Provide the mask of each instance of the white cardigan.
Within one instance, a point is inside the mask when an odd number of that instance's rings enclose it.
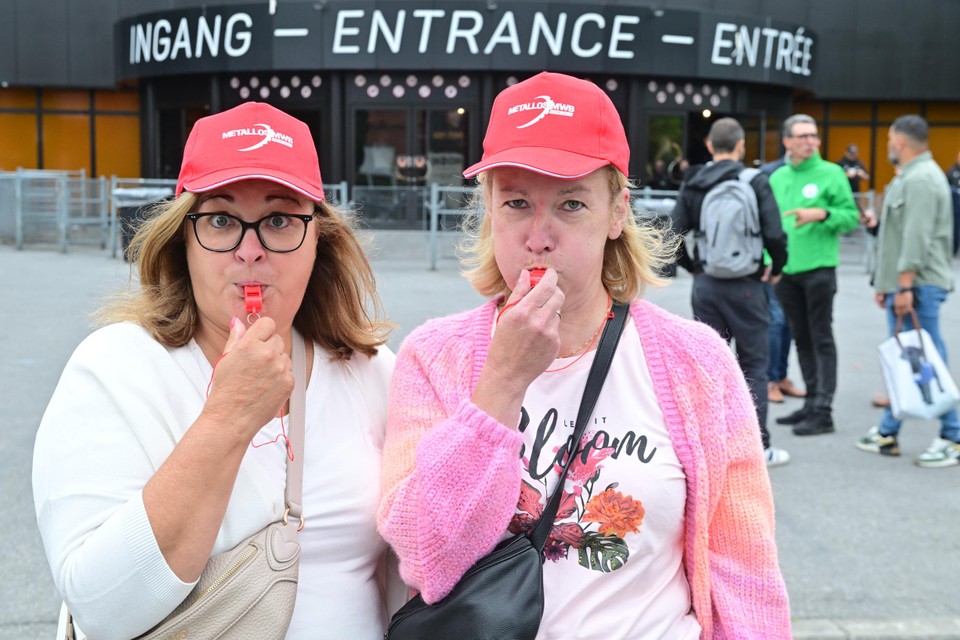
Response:
[[[101,328],[81,343],[68,362],[38,430],[34,454],[33,487],[38,524],[56,586],[83,631],[99,639],[126,638],[145,632],[172,611],[195,585],[181,582],[163,559],[142,502],[142,488],[201,412],[212,368],[195,342],[174,350],[159,344],[137,325],[124,323]],[[317,345],[308,389],[303,500],[307,526],[301,534],[302,552],[297,604],[288,637],[382,638],[385,617],[374,574],[385,545],[375,531],[375,514],[379,498],[379,470],[389,382],[395,355],[384,346],[374,358],[356,355],[347,362],[331,362]],[[283,515],[284,444],[247,450],[213,552],[222,552]],[[276,420],[265,426],[254,442],[273,440],[279,428]]]

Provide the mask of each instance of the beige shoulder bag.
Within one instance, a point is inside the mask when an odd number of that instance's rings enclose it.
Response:
[[[282,519],[267,526],[228,551],[212,556],[208,561],[197,584],[185,600],[166,618],[137,640],[167,640],[174,638],[233,640],[254,638],[267,640],[284,638],[292,616],[296,597],[300,551],[298,532],[303,527],[302,492],[305,415],[306,358],[303,337],[293,330],[293,369],[296,382],[290,405],[290,443],[294,458],[286,464],[285,511]],[[58,638],[78,640],[69,612]]]

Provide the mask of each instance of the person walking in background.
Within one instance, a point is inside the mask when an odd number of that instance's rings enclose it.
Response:
[[[768,402],[767,371],[769,360],[769,344],[768,340],[769,312],[764,283],[777,283],[787,258],[786,241],[776,201],[770,189],[767,176],[754,169],[744,169],[745,135],[742,126],[734,118],[720,118],[712,124],[705,143],[713,158],[713,162],[691,169],[680,190],[672,216],[673,231],[680,235],[694,234],[694,241],[678,252],[677,263],[694,275],[691,302],[694,318],[709,325],[728,341],[735,340],[738,362],[753,395],[767,466],[775,466],[789,463],[789,452],[771,446],[767,422]],[[741,269],[717,273],[721,267],[709,264],[697,243],[698,238],[709,246],[711,260],[719,266],[727,255],[746,255],[753,259]],[[720,228],[706,228],[708,218],[719,222]],[[765,266],[763,262],[763,249],[769,254],[771,263]],[[709,207],[717,211],[716,217],[711,217],[714,212],[704,211]]]
[[[903,317],[903,330],[913,328],[911,312],[915,311],[921,325],[930,335],[942,358],[947,362],[947,354],[940,327],[940,308],[954,286],[951,253],[953,233],[953,206],[947,179],[928,149],[928,124],[919,115],[905,115],[895,120],[888,132],[888,155],[901,169],[901,174],[892,181],[885,195],[879,235],[878,261],[874,279],[875,299],[879,306],[886,308],[891,336],[895,330],[897,319]],[[960,421],[955,407],[940,417],[940,435],[915,461],[922,467],[934,468],[960,465]],[[897,439],[902,422],[894,418],[889,407],[884,409],[882,420],[855,444],[861,450],[891,456],[901,455]]]
[[[837,352],[832,326],[834,297],[836,293],[836,267],[839,263],[839,236],[858,227],[858,212],[845,172],[836,164],[822,159],[819,153],[820,141],[816,121],[808,115],[798,114],[786,119],[783,128],[783,142],[789,153],[789,162],[771,175],[770,184],[779,205],[787,238],[788,258],[783,277],[775,288],[797,344],[797,352],[807,394],[803,408],[776,420],[778,424],[793,425],[793,433],[804,436],[833,432],[832,405],[837,383]]]
[[[860,159],[858,148],[855,144],[851,144],[847,148],[843,156],[836,163],[842,167],[848,179],[852,192],[856,195],[860,190],[860,180],[869,180],[869,174],[866,170],[865,166]]]
[[[947,170],[946,175],[949,184],[952,189],[960,189],[960,153],[958,153],[957,162]]]
[[[768,302],[769,314],[768,345],[769,350],[767,376],[768,384],[767,396],[770,403],[783,403],[786,397],[802,398],[806,396],[805,391],[797,388],[787,375],[788,371],[789,354],[793,338],[782,307],[770,282],[764,282],[764,291]],[[788,156],[785,152],[779,159],[761,165],[760,171],[769,178],[774,172],[785,164]]]

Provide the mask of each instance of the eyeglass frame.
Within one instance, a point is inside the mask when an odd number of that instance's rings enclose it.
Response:
[[[819,133],[807,133],[803,134],[791,135],[785,137],[794,138],[804,140],[815,140],[820,139]]]
[[[273,212],[253,222],[247,222],[232,214],[225,212],[206,212],[202,213],[189,213],[185,216],[193,223],[194,233],[198,243],[205,250],[218,253],[225,253],[235,250],[242,242],[247,231],[253,229],[258,240],[265,250],[275,253],[292,253],[301,248],[305,239],[309,222],[316,217],[316,213],[308,214],[296,214],[281,212]],[[235,245],[226,249],[212,249],[206,246],[200,238],[197,228],[197,219],[212,216],[226,216],[241,224],[241,233]],[[298,219],[304,223],[302,238],[295,248],[284,250],[276,250],[267,246],[260,232],[260,225],[263,221],[277,216]]]

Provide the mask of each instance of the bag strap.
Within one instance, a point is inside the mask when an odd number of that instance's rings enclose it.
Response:
[[[304,338],[295,328],[292,332],[292,361],[295,380],[294,390],[290,400],[290,431],[288,437],[289,445],[292,456],[288,456],[286,466],[285,505],[285,518],[289,515],[300,519],[300,529],[304,525],[302,502],[303,463],[305,432],[306,355]]]
[[[566,476],[579,449],[580,440],[589,419],[594,409],[605,378],[608,372],[627,318],[628,305],[616,302],[613,306],[613,318],[606,323],[588,376],[575,424],[574,432],[570,440],[567,458],[555,489],[549,499],[531,535],[533,544],[541,553],[552,528],[558,511]]]
[[[911,317],[914,329],[917,331],[921,354],[926,358],[925,347],[923,340],[923,334],[921,330],[922,327],[915,309],[911,308],[909,313]],[[905,315],[897,315],[894,333],[894,337],[902,352],[903,346],[900,341],[899,336],[902,329]]]

